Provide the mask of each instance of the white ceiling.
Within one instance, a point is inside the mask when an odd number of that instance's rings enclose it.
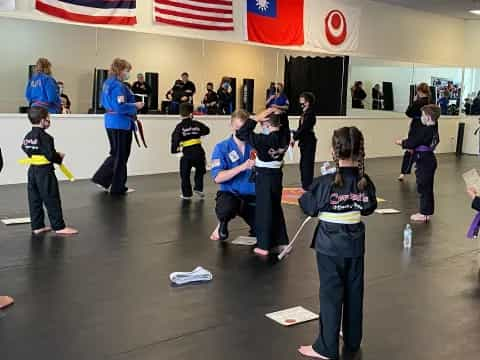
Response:
[[[475,19],[480,20],[480,16],[468,13],[468,10],[475,9],[480,9],[480,0],[373,0],[375,1],[390,4],[411,8],[413,9],[426,11],[440,14],[448,16],[466,19]]]

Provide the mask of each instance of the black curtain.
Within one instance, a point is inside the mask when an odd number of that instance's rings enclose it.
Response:
[[[346,115],[346,105],[348,80],[349,56],[341,57],[295,57],[285,58],[285,72],[284,76],[285,92],[290,101],[290,114],[297,115],[301,113],[298,98],[302,92],[307,91],[313,92],[316,98],[315,110],[317,115],[332,116]]]

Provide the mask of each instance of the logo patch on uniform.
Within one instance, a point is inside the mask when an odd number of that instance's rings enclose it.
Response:
[[[212,168],[215,168],[220,166],[221,164],[221,163],[220,159],[213,159],[211,165]]]
[[[240,158],[238,154],[234,149],[233,151],[231,151],[228,155],[231,161],[231,162],[235,162],[239,160]]]
[[[125,103],[125,96],[121,95],[122,96],[117,96],[117,101],[120,105],[121,104]]]

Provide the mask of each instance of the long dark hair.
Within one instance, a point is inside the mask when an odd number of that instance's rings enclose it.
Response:
[[[334,150],[334,158],[337,170],[334,182],[336,186],[343,187],[343,178],[340,171],[339,160],[351,159],[358,162],[358,165],[360,178],[358,185],[359,190],[364,191],[367,185],[367,181],[365,175],[365,159],[364,138],[362,132],[356,127],[343,127],[334,131],[332,139],[332,146]]]

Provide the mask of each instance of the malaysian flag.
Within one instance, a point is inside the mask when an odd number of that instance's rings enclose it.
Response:
[[[123,25],[134,25],[137,23],[136,18],[136,0],[36,0],[36,9],[44,13],[67,20],[78,22],[96,24]]]
[[[231,0],[154,0],[154,19],[158,23],[205,30],[230,31],[234,31],[233,5]]]

